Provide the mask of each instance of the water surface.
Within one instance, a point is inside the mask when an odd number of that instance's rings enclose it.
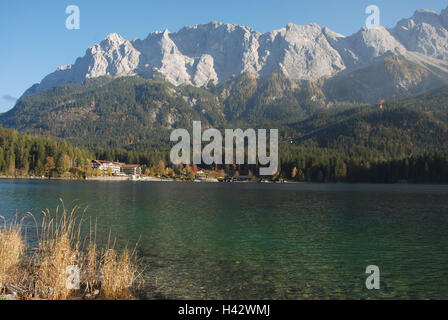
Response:
[[[0,180],[0,215],[10,217],[16,212],[25,213],[29,211],[37,214],[43,208],[54,209],[58,204],[58,198],[64,199],[67,208],[73,203],[89,206],[87,215],[97,219],[100,242],[105,242],[110,231],[117,237],[120,244],[139,242],[139,253],[146,268],[145,275],[149,299],[154,290],[167,298],[194,299],[420,299],[448,299],[448,186],[423,185],[305,184],[253,184],[157,183],[131,182],[91,182]],[[381,290],[368,291],[365,287],[365,270],[368,265],[378,265],[381,271]]]

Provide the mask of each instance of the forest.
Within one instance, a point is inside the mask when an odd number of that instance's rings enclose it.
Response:
[[[38,176],[55,177],[70,176],[82,178],[89,171],[91,158],[92,160],[94,156],[92,152],[84,148],[76,147],[62,140],[58,141],[54,139],[38,137],[19,133],[15,130],[6,130],[0,127],[0,175],[9,176]]]
[[[407,182],[414,183],[448,183],[448,151],[431,152],[397,158],[383,159],[377,155],[372,157],[366,157],[354,156],[339,149],[299,146],[283,143],[279,149],[279,170],[272,180],[284,180],[304,182],[354,182],[387,183]],[[175,177],[186,171],[191,172],[190,166],[171,166],[169,159],[169,153],[163,151],[143,152],[120,150],[111,148],[90,150],[67,143],[66,141],[21,134],[14,130],[0,128],[0,175],[7,176],[14,176],[63,177],[81,179],[94,174],[91,165],[91,159],[99,159],[140,164],[146,174]],[[221,166],[201,166],[201,169],[213,171],[230,176],[239,175],[252,175],[256,178],[258,170],[258,165],[225,165]]]

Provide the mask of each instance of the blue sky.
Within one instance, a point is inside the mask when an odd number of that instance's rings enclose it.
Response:
[[[117,32],[127,39],[144,38],[151,31],[168,29],[174,32],[186,25],[207,23],[213,20],[250,26],[258,31],[263,32],[284,27],[289,21],[301,25],[315,22],[347,36],[355,32],[364,25],[366,17],[365,10],[368,5],[377,5],[381,10],[381,24],[386,27],[392,27],[402,18],[410,17],[416,9],[431,9],[439,12],[448,5],[448,1],[444,0],[280,0],[227,0],[223,1],[209,0],[129,0],[125,1],[107,0],[0,0],[0,113],[13,107],[15,101],[25,90],[61,65],[73,63],[77,57],[83,56],[88,47],[102,40],[110,33]],[[80,8],[81,18],[81,30],[69,30],[65,29],[66,7],[74,4]]]

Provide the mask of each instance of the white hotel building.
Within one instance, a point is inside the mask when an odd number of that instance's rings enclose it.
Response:
[[[108,161],[100,160],[93,160],[92,163],[94,169],[98,169],[99,170],[104,174],[109,172],[113,175],[118,175],[122,174],[129,175],[140,175],[141,173],[141,167],[138,165],[128,165],[123,163],[117,162]]]

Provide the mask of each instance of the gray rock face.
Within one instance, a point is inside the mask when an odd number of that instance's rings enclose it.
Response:
[[[236,75],[246,72],[257,72],[260,68],[258,60],[258,51],[260,34],[248,27],[230,24],[213,22],[208,24],[191,27],[186,27],[171,36],[173,40],[178,46],[179,50],[186,56],[196,59],[195,66],[198,60],[203,69],[213,68],[213,78],[206,79],[206,74],[195,74],[198,81],[205,84],[208,80],[215,80],[215,83],[224,81]],[[199,70],[196,67],[192,69],[193,74]],[[195,85],[202,85],[196,81]]]
[[[146,39],[141,40],[127,41],[117,34],[111,34],[104,41],[89,48],[84,57],[78,58],[73,65],[63,66],[44,78],[41,83],[30,88],[25,95],[43,91],[60,84],[81,83],[87,79],[106,75],[117,76],[139,75],[148,78],[157,73],[175,85],[188,84],[201,87],[212,81],[216,84],[247,72],[251,73],[258,77],[268,77],[274,72],[280,72],[295,80],[314,80],[333,77],[342,72],[350,72],[373,64],[389,55],[402,55],[416,60],[431,59],[431,66],[448,63],[448,7],[439,14],[428,10],[416,11],[413,17],[400,21],[395,28],[388,30],[382,27],[371,29],[364,28],[349,37],[345,37],[326,28],[322,28],[315,24],[304,26],[289,24],[284,28],[262,34],[248,27],[238,25],[213,22],[208,24],[186,27],[174,34],[167,31],[150,33]]]
[[[259,55],[260,75],[265,77],[275,72],[280,72],[294,79],[313,80],[334,75],[345,68],[343,61],[337,50],[333,48],[322,30],[317,24],[312,24],[305,26],[300,26],[289,23],[286,28],[270,32],[261,36],[259,40]]]
[[[343,60],[345,66],[349,71],[360,68],[369,66],[385,56],[390,54],[403,55],[406,51],[405,47],[401,44],[383,27],[369,29],[364,28],[349,37],[345,37],[332,33],[328,30],[325,31],[329,38],[332,45],[337,49]]]
[[[447,61],[448,59],[448,7],[439,15],[431,10],[422,10],[416,11],[412,18],[401,20],[391,32],[407,49],[407,50],[420,53],[430,57]]]

